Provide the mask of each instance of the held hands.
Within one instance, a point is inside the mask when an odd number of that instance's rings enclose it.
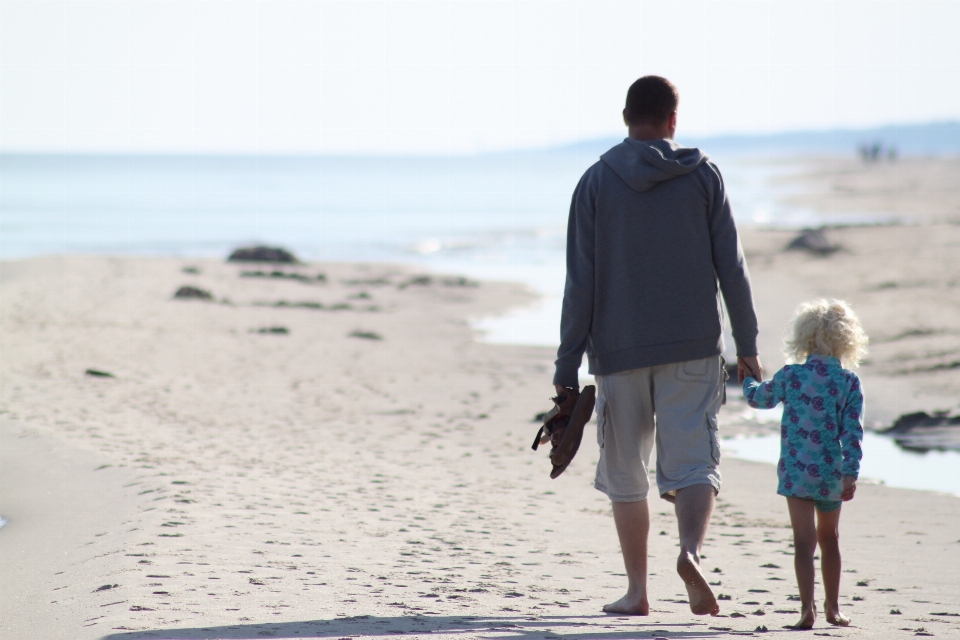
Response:
[[[742,385],[746,377],[752,376],[759,382],[763,382],[763,370],[758,356],[737,357],[738,377],[738,383]]]
[[[841,501],[848,501],[853,500],[856,489],[856,478],[852,476],[843,476],[842,480],[843,484],[843,489],[841,495]]]

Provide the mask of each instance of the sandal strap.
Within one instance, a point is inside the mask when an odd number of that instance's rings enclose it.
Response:
[[[535,451],[537,451],[545,428],[541,426],[533,442],[532,449]]]

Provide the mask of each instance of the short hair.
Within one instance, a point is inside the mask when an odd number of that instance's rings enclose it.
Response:
[[[844,300],[820,299],[802,304],[798,309],[785,341],[784,353],[788,359],[797,362],[802,362],[811,354],[838,357],[844,367],[858,367],[865,353],[868,339],[855,313]]]
[[[651,75],[642,77],[635,81],[630,87],[627,93],[625,112],[627,122],[632,125],[639,124],[658,124],[668,119],[677,109],[679,101],[679,94],[677,88],[666,78]]]

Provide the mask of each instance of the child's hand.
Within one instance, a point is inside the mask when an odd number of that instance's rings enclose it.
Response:
[[[841,501],[848,501],[853,500],[856,489],[856,478],[852,476],[844,476],[842,480],[843,484],[843,489],[841,495]]]

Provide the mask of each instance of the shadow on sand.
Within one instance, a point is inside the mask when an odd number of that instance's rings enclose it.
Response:
[[[152,639],[170,640],[191,639],[259,639],[267,637],[280,638],[345,638],[358,636],[443,635],[474,637],[494,637],[527,639],[558,638],[625,640],[632,638],[710,638],[727,637],[732,633],[739,635],[754,635],[744,630],[735,630],[726,626],[727,619],[714,619],[700,623],[675,624],[647,622],[642,618],[626,618],[611,616],[515,616],[489,617],[412,615],[408,616],[360,616],[281,623],[246,624],[123,632],[104,636],[101,640],[129,640]]]

